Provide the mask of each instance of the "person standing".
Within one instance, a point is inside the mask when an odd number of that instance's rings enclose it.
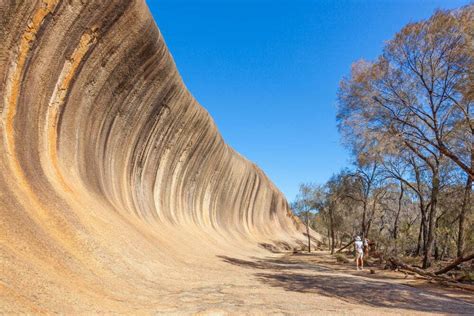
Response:
[[[356,235],[354,244],[355,246],[355,251],[356,265],[356,269],[359,270],[363,270],[363,263],[364,249],[364,245],[360,237]]]

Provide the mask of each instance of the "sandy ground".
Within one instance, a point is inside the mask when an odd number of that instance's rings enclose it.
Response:
[[[143,281],[131,275],[130,283],[116,287],[113,293],[101,292],[87,299],[81,296],[69,297],[67,287],[61,296],[54,291],[62,289],[55,284],[44,282],[40,284],[33,283],[12,294],[9,285],[0,279],[0,314],[50,314],[54,313],[74,315],[94,314],[116,314],[139,315],[161,314],[170,315],[358,315],[408,315],[437,314],[474,315],[474,297],[471,292],[444,288],[410,276],[406,277],[401,273],[376,269],[375,274],[370,274],[369,270],[355,271],[352,263],[341,264],[325,251],[308,254],[273,253],[261,250],[238,255],[216,255],[212,258],[188,256],[186,272],[181,265],[171,266],[160,275],[156,270]],[[76,284],[71,279],[71,287],[78,288]],[[27,292],[34,291],[34,295]]]
[[[291,314],[295,315],[334,314],[400,314],[435,313],[474,314],[473,300],[464,294],[426,286],[398,275],[379,271],[372,277],[367,271],[357,272],[349,265],[339,265],[326,253],[296,255],[272,253],[267,250],[290,249],[303,239],[303,226],[290,211],[286,199],[262,170],[226,145],[211,117],[186,88],[145,1],[72,1],[45,0],[41,1],[0,1],[0,188],[0,314],[59,314],[63,315],[116,314]]]
[[[406,278],[400,273],[375,269],[376,273],[372,275],[369,270],[355,271],[352,264],[339,264],[326,251],[310,254],[275,254],[262,258],[234,258],[222,255],[221,260],[229,265],[229,272],[216,284],[198,287],[168,296],[169,301],[179,302],[179,305],[161,312],[179,313],[228,314],[296,314],[301,315],[328,314],[369,315],[392,314],[463,314],[470,315],[474,314],[474,297],[468,292],[441,288],[411,277]]]

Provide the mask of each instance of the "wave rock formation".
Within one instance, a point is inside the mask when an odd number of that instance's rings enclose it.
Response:
[[[217,271],[225,264],[218,257],[230,253],[244,255],[262,251],[261,246],[279,242],[293,244],[301,237],[298,222],[290,212],[284,197],[257,166],[246,160],[225,144],[209,114],[199,105],[185,87],[162,37],[144,1],[116,1],[43,0],[39,1],[0,1],[0,115],[0,268],[0,312],[55,312],[119,311],[123,312],[172,311],[167,295],[229,277]]]

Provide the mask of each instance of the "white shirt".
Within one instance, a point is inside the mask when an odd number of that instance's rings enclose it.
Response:
[[[355,243],[356,251],[360,253],[363,253],[363,245],[362,241],[358,240],[356,240]]]

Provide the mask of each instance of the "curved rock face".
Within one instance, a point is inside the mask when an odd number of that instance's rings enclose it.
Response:
[[[129,306],[166,305],[160,296],[185,287],[188,281],[204,280],[214,265],[219,266],[217,256],[228,253],[246,254],[258,251],[260,244],[282,241],[291,244],[299,237],[298,225],[288,208],[286,200],[259,168],[239,155],[224,143],[211,118],[186,89],[155,23],[143,1],[115,1],[44,0],[40,1],[2,1],[0,5],[0,96],[0,138],[2,148],[0,155],[0,310],[5,312],[92,311],[94,306],[100,306],[102,311],[140,311]]]

